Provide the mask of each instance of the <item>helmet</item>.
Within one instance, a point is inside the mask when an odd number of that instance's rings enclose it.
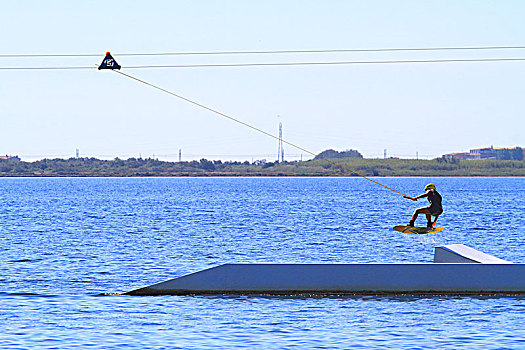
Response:
[[[437,187],[433,184],[427,184],[425,187],[425,191],[431,190],[431,189],[435,190],[436,188]]]

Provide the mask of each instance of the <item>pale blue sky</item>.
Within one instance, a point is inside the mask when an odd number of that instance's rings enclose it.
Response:
[[[178,160],[178,149],[183,150],[183,159],[277,159],[277,141],[114,73],[95,69],[108,49],[114,54],[124,71],[277,135],[279,122],[283,122],[284,138],[316,153],[326,149],[357,149],[367,157],[382,157],[385,148],[390,156],[414,158],[417,151],[422,158],[484,146],[525,146],[525,62],[366,65],[126,70],[126,65],[249,62],[326,61],[499,57],[525,57],[525,50],[494,51],[319,54],[221,57],[119,57],[118,53],[253,50],[354,49],[404,47],[525,46],[525,1],[260,1],[1,1],[0,22],[0,54],[31,53],[100,53],[100,57],[0,59],[0,67],[93,65],[94,70],[50,71],[0,71],[0,154],[19,154],[24,160],[74,156],[76,147],[82,156],[105,158],[149,157],[153,155],[165,160]],[[301,152],[285,145],[286,159],[297,160]]]

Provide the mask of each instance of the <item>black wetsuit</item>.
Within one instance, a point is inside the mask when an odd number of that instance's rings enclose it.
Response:
[[[436,190],[432,189],[427,192],[427,198],[430,204],[430,205],[426,207],[429,211],[431,215],[435,216],[439,215],[443,213],[442,204],[442,197]]]

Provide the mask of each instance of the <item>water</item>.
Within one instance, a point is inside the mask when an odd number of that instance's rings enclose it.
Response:
[[[359,178],[1,178],[0,182],[2,234],[0,238],[0,319],[3,323],[0,339],[0,348],[61,349],[163,348],[186,349],[221,348],[297,349],[302,348],[342,349],[347,348],[443,348],[496,349],[525,347],[525,297],[479,297],[343,296],[339,297],[203,296],[132,297],[103,294],[122,292],[227,262],[431,262],[434,245],[462,243],[513,262],[525,262],[524,239],[525,178],[385,178],[378,181],[411,195],[421,194],[425,183],[434,182],[444,199],[445,214],[437,222],[446,230],[430,236],[404,235],[390,230],[394,225],[406,223],[415,207],[426,205],[426,201],[413,202]]]

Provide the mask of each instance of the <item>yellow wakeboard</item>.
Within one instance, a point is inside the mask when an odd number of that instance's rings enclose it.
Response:
[[[411,234],[428,234],[438,232],[443,230],[445,228],[435,228],[419,227],[409,226],[400,225],[393,227],[393,230],[404,233]]]

